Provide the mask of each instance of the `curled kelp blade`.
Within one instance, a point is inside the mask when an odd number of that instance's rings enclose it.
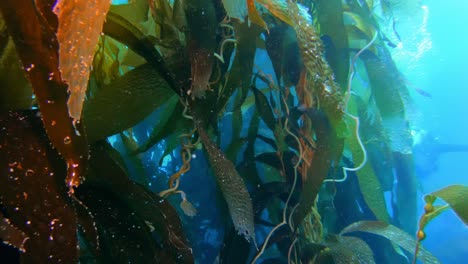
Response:
[[[431,204],[437,199],[435,198],[439,198],[447,202],[461,220],[468,226],[468,186],[460,185],[451,185],[434,192],[430,194],[425,196],[425,202]]]
[[[361,232],[370,233],[381,236],[386,238],[395,244],[399,246],[408,252],[413,252],[416,246],[417,242],[415,239],[404,231],[394,226],[387,223],[376,221],[359,221],[348,226],[341,231],[340,235],[351,235],[348,233],[357,232]],[[418,253],[418,259],[425,263],[440,263],[430,252],[425,249],[421,247]]]
[[[52,148],[45,132],[37,111],[28,110],[20,112],[8,112],[0,115],[0,163],[0,200],[2,204],[2,212],[12,226],[29,238],[25,243],[20,241],[26,237],[15,231],[6,235],[0,235],[3,241],[7,241],[23,251],[19,258],[25,263],[44,263],[49,262],[76,263],[78,257],[76,232],[77,228],[76,217],[73,207],[69,204],[66,187],[63,183],[63,178],[66,173],[66,166],[62,159]]]
[[[88,156],[88,146],[80,123],[73,123],[73,119],[69,116],[67,103],[68,97],[66,85],[61,78],[61,74],[58,68],[58,43],[55,35],[56,29],[56,17],[52,12],[53,0],[37,0],[35,1],[0,1],[0,8],[9,33],[15,44],[16,50],[31,84],[41,111],[44,127],[51,142],[67,162],[68,170],[65,182],[73,193],[73,188],[81,183],[86,169]],[[7,87],[12,90],[17,87]]]
[[[59,67],[62,78],[68,85],[68,91],[70,95],[67,103],[70,117],[76,120],[80,120],[82,108],[88,84],[89,76],[94,54],[103,26],[105,18],[111,4],[111,0],[78,0],[74,1],[58,0],[55,5],[53,11],[58,16],[58,26],[57,37],[59,44]]]
[[[234,226],[238,233],[243,235],[247,240],[251,240],[255,242],[254,223],[254,217],[252,201],[245,184],[243,180],[236,170],[234,164],[226,158],[225,154],[211,141],[202,125],[202,122],[199,120],[195,122],[201,140],[208,155],[209,162],[215,175],[217,183],[227,203],[228,207]]]

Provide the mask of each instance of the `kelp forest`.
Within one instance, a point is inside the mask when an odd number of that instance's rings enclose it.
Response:
[[[407,113],[411,106],[411,92],[390,53],[401,40],[395,21],[397,14],[418,17],[419,0],[132,0],[119,3],[108,0],[1,0],[0,5],[0,241],[0,263],[380,263],[440,263],[424,246],[426,225],[444,211],[453,209],[464,223],[468,223],[468,186],[453,185],[422,197],[418,192],[418,182],[413,165],[411,123]],[[424,214],[419,216],[418,200],[425,198]],[[425,96],[423,90],[415,96]]]

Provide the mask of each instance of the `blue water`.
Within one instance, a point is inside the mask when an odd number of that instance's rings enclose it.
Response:
[[[430,48],[410,67],[405,68],[402,72],[413,85],[430,93],[432,98],[424,97],[413,91],[412,95],[415,105],[411,121],[415,128],[424,130],[436,137],[441,143],[452,144],[468,144],[468,107],[467,103],[468,93],[468,31],[466,27],[468,20],[466,10],[468,10],[468,1],[458,0],[441,1],[435,0],[427,0],[422,3],[427,7],[428,15],[425,29],[430,36]],[[426,230],[427,238],[422,244],[444,263],[465,263],[468,258],[468,229],[452,211],[444,213],[427,226]],[[448,153],[440,156],[438,160],[438,169],[429,175],[421,176],[421,185],[425,194],[451,184],[468,184],[468,153]],[[396,62],[402,65],[408,62],[406,58]]]

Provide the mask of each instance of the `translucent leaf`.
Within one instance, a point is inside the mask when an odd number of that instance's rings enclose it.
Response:
[[[160,76],[158,72],[152,65],[144,64],[131,71],[107,85],[93,91],[90,97],[86,100],[83,112],[83,121],[84,119],[89,142],[94,142],[98,140],[122,131],[135,125],[158,107],[170,100],[174,101],[174,94],[165,80]]]
[[[401,247],[408,252],[413,252],[415,247],[416,247],[417,241],[412,237],[402,230],[392,225],[383,222],[375,221],[360,221],[350,225],[342,230],[340,234],[341,235],[347,234],[353,232],[363,232],[370,233],[384,237]],[[417,257],[424,263],[440,263],[430,252],[425,249],[421,247]]]
[[[58,29],[57,36],[59,43],[59,68],[63,79],[68,85],[68,90],[70,94],[68,102],[69,115],[75,120],[80,120],[84,100],[94,53],[100,36],[106,15],[111,3],[111,0],[78,0],[74,1],[58,0],[53,10],[58,18]]]
[[[455,212],[462,221],[468,226],[468,186],[460,185],[452,185],[442,189],[425,196],[425,201],[428,202],[432,199],[436,198],[440,198],[447,202],[450,206]]]

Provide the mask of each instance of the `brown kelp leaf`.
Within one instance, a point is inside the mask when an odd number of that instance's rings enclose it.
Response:
[[[332,255],[335,264],[370,264],[375,263],[372,251],[365,241],[361,240],[360,238],[354,237],[338,236],[336,242],[327,242],[326,244],[330,250],[330,254]]]
[[[11,223],[9,219],[5,218],[0,214],[0,240],[4,243],[8,245],[12,246],[18,249],[22,252],[25,252],[26,250],[24,246],[25,242],[30,238],[28,236],[18,229]]]
[[[202,123],[197,117],[195,123],[201,140],[208,155],[209,162],[215,175],[217,183],[227,203],[228,207],[234,226],[238,233],[243,235],[248,241],[252,240],[255,244],[254,221],[254,217],[252,201],[242,178],[238,173],[233,163],[227,159],[225,155],[209,138],[202,125]]]
[[[435,198],[440,198],[447,202],[461,220],[468,226],[468,186],[460,185],[451,185],[425,196],[425,201],[428,203],[435,200]]]
[[[169,263],[193,263],[192,251],[187,242],[181,226],[180,220],[175,209],[164,199],[159,197],[142,186],[131,181],[117,162],[120,154],[105,141],[101,141],[94,144],[91,152],[89,180],[77,191],[78,197],[82,196],[84,202],[96,215],[96,220],[100,234],[100,243],[106,244],[110,247],[102,250],[111,250],[106,254],[115,254],[119,251],[118,256],[128,259],[146,260],[150,259],[157,262],[163,260]],[[153,232],[160,239],[150,241],[148,236]],[[112,233],[124,235],[121,237],[112,238]],[[143,247],[149,251],[142,252]],[[139,251],[137,245],[141,246]],[[127,248],[131,252],[126,252]],[[148,244],[144,245],[146,240]]]
[[[68,91],[70,95],[67,103],[69,111],[69,115],[76,121],[80,120],[84,100],[88,85],[88,81],[94,53],[100,36],[105,18],[111,4],[111,0],[78,0],[72,1],[58,0],[55,5],[53,11],[58,16],[58,26],[57,37],[59,44],[59,67],[63,81],[68,84]]]
[[[83,132],[80,124],[73,124],[68,112],[66,85],[62,82],[58,68],[58,44],[55,36],[56,24],[56,19],[52,11],[53,0],[38,0],[34,1],[0,1],[0,8],[6,23],[9,32],[15,44],[16,49],[33,88],[42,116],[43,123],[50,141],[67,162],[68,167],[66,183],[72,193],[74,186],[78,186],[81,182],[87,165],[88,153],[88,146],[84,137],[79,134]],[[16,87],[8,87],[13,89]]]
[[[402,230],[392,225],[383,222],[375,221],[360,221],[350,225],[342,230],[340,235],[344,235],[353,232],[363,232],[370,233],[384,237],[388,239],[395,244],[396,244],[408,252],[412,253],[417,243],[415,239]],[[425,249],[421,247],[417,257],[424,263],[440,263],[430,252]]]
[[[85,130],[89,142],[94,142],[127,129],[137,124],[158,107],[162,105],[175,95],[167,83],[153,66],[149,64],[145,64],[130,71],[123,76],[116,79],[109,84],[95,89],[85,103],[83,111],[83,118],[85,125]]]
[[[37,111],[28,110],[23,112],[8,112],[0,116],[0,199],[5,209],[4,214],[12,223],[16,227],[24,233],[29,238],[24,245],[25,252],[21,256],[21,260],[26,263],[39,263],[52,262],[75,263],[78,259],[76,231],[77,227],[74,209],[67,202],[66,188],[63,184],[63,178],[66,173],[65,164],[58,154],[52,149],[42,125]]]
[[[210,90],[209,82],[212,72],[214,61],[214,54],[216,46],[216,30],[217,26],[216,13],[213,2],[206,0],[186,0],[184,2],[189,30],[188,47],[189,56],[191,67],[191,88],[188,92],[192,98],[199,98],[205,96],[205,92]]]

